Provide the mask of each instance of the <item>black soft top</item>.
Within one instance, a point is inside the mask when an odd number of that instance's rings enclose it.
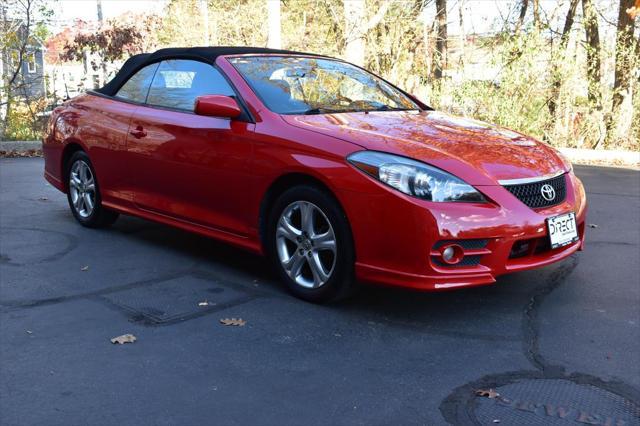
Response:
[[[194,59],[213,64],[218,56],[224,55],[243,54],[295,54],[302,55],[323,56],[308,53],[255,47],[244,47],[221,46],[217,47],[166,48],[152,53],[148,53],[138,54],[131,57],[126,61],[118,72],[110,81],[101,88],[95,90],[95,91],[108,96],[113,96],[120,88],[132,75],[145,66],[162,60],[171,59]]]

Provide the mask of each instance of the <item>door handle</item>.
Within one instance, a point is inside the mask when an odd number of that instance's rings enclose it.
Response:
[[[147,136],[147,132],[141,127],[143,126],[138,126],[136,129],[129,132],[134,137],[139,139],[144,137]]]

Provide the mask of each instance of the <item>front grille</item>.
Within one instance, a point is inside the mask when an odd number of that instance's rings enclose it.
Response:
[[[465,267],[476,266],[480,263],[481,255],[467,255],[462,258],[459,263],[453,264],[453,265],[445,263],[435,256],[432,256],[432,260],[434,264],[440,267],[449,267],[447,268],[456,267]]]
[[[459,240],[443,240],[439,241],[434,245],[434,249],[437,249],[441,247],[446,244],[456,244],[461,246],[464,250],[482,249],[486,247],[488,240],[486,239],[461,239]]]
[[[566,196],[566,181],[565,174],[546,180],[531,183],[512,185],[505,185],[504,187],[526,205],[531,208],[541,208],[556,205],[564,201]],[[541,188],[547,184],[551,185],[555,191],[555,197],[551,200],[547,200],[543,197]]]

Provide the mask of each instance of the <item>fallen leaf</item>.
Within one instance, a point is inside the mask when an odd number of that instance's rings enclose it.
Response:
[[[89,267],[90,266],[84,266],[79,270],[84,271],[88,271]]]
[[[226,326],[244,326],[246,323],[246,321],[241,319],[242,318],[235,319],[237,318],[226,318],[224,319],[220,319],[220,323]]]
[[[33,332],[29,330],[26,330],[27,335],[28,334],[32,334]]]
[[[491,398],[489,399],[494,399],[500,396],[499,392],[498,394],[494,389],[489,389],[487,390],[485,389],[475,390],[475,395],[477,396]]]
[[[7,150],[0,150],[0,158],[8,158],[31,157],[42,157],[42,150],[36,149],[30,149],[25,151],[15,150],[5,151]]]
[[[495,419],[494,418],[493,423],[500,423],[500,420],[499,419]]]
[[[43,196],[38,199],[41,201],[47,201],[48,199],[47,197]]]
[[[592,228],[598,228],[598,225],[596,224],[589,224],[589,227]]]
[[[199,301],[198,306],[212,306],[216,305],[216,303],[210,302],[209,302],[205,300],[206,301],[200,302]]]
[[[125,335],[118,336],[111,339],[110,338],[111,343],[116,344],[134,343],[137,339],[134,335],[130,334],[123,334]]]

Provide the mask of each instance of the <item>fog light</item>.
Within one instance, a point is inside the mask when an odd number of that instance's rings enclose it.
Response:
[[[455,252],[454,248],[452,246],[448,246],[442,253],[442,256],[445,261],[448,262],[449,262],[454,258]]]
[[[440,248],[440,255],[443,262],[449,265],[454,265],[460,262],[464,256],[464,250],[460,245],[456,244],[446,244]]]

